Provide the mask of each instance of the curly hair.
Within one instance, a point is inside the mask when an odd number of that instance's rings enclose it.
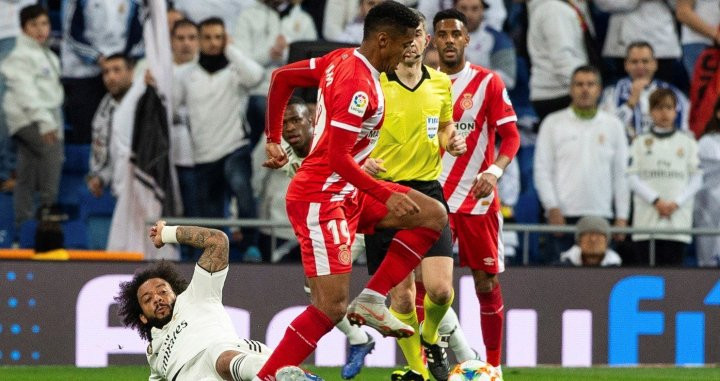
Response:
[[[377,5],[370,10],[364,21],[364,26],[363,39],[367,39],[374,33],[382,28],[391,28],[396,35],[401,35],[405,33],[407,29],[416,29],[420,22],[418,16],[409,8],[404,5],[394,1],[388,0]]]
[[[149,341],[151,340],[151,326],[142,323],[139,316],[143,314],[138,298],[137,293],[140,286],[146,281],[153,278],[159,278],[165,280],[171,287],[174,293],[178,295],[184,291],[188,285],[187,281],[172,263],[163,260],[146,268],[140,270],[136,272],[131,281],[120,283],[120,294],[113,298],[119,305],[119,309],[118,313],[126,327],[130,327],[138,331],[142,339]]]

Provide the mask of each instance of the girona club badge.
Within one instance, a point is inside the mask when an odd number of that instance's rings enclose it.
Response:
[[[464,110],[468,110],[473,107],[472,94],[470,93],[465,93],[464,95],[463,93],[463,98],[460,103],[461,108]]]

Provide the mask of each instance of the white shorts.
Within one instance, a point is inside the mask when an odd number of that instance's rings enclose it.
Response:
[[[243,359],[243,364],[247,369],[245,373],[252,374],[246,381],[251,381],[254,376],[268,359],[272,352],[267,346],[262,343],[255,341],[241,338],[238,342],[224,342],[214,344],[198,354],[186,363],[175,377],[173,381],[222,381],[223,379],[216,369],[217,360],[221,354],[227,351],[234,351],[248,355]]]

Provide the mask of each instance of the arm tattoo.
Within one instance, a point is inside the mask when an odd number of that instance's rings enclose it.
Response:
[[[229,244],[227,236],[220,230],[191,226],[179,226],[176,233],[176,236],[179,243],[189,245],[198,248],[205,249],[198,261],[198,265],[207,271],[211,273],[219,271],[228,266],[229,256]]]

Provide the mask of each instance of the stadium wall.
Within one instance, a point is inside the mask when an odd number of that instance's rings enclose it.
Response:
[[[505,363],[510,366],[534,366],[540,364],[556,364],[568,366],[659,364],[695,364],[720,363],[720,275],[717,270],[693,269],[666,269],[511,268],[501,276],[506,304]],[[0,263],[0,365],[67,364],[96,367],[112,364],[144,364],[146,345],[135,333],[121,326],[113,300],[119,282],[128,280],[141,263],[60,262],[4,261]],[[261,340],[273,347],[280,339],[288,323],[304,308],[307,298],[302,289],[303,277],[300,267],[288,265],[262,265],[232,264],[224,290],[224,302],[240,336]],[[483,354],[478,309],[471,278],[465,270],[456,270],[456,309],[469,340]],[[344,363],[346,346],[344,336],[336,330],[322,340],[315,355],[307,362],[322,366],[337,366]],[[400,363],[400,353],[392,339],[382,339],[372,332],[379,341],[375,351],[368,359],[368,365],[390,367]],[[353,275],[352,294],[360,291],[367,277],[365,270],[359,267]],[[180,269],[189,277],[192,273],[192,264],[182,264]]]

